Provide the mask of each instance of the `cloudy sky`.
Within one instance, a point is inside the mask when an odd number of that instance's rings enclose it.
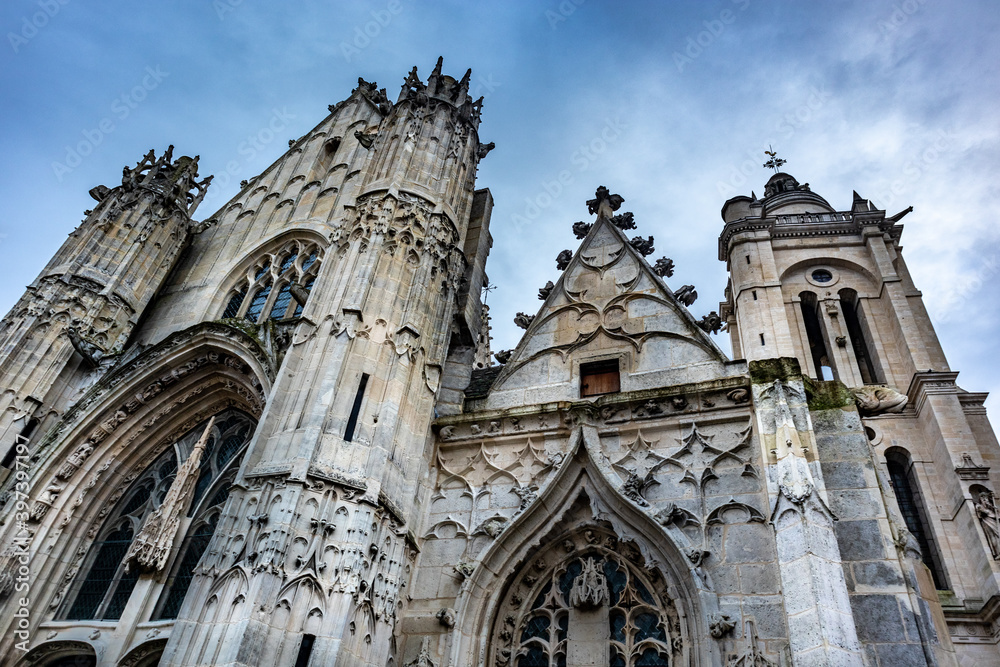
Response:
[[[178,154],[201,154],[202,174],[222,174],[228,161],[238,161],[239,173],[218,177],[199,213],[206,218],[237,191],[239,180],[257,174],[325,116],[327,105],[347,97],[360,75],[387,88],[393,98],[413,64],[426,76],[440,54],[452,76],[473,68],[473,93],[486,97],[481,137],[498,145],[481,165],[479,183],[494,192],[493,247],[487,271],[498,288],[488,296],[495,322],[495,349],[514,347],[521,332],[510,321],[516,311],[535,312],[537,287],[557,277],[554,258],[561,249],[577,247],[569,225],[587,217],[584,203],[601,183],[623,196],[643,235],[655,236],[657,253],[673,257],[678,269],[670,285],[695,284],[700,296],[690,310],[698,317],[719,306],[726,280],[725,265],[716,259],[721,206],[728,197],[764,189],[763,150],[770,145],[789,161],[785,168],[843,211],[855,190],[892,214],[913,204],[903,237],[905,255],[963,388],[994,392],[988,404],[995,420],[1000,412],[1000,235],[996,219],[1000,82],[1000,16],[995,2],[922,0],[807,3],[754,0],[624,3],[575,0],[497,3],[385,1],[347,3],[210,0],[159,3],[8,0],[0,8],[0,100],[1,106],[0,215],[0,310],[7,311],[93,202],[86,193],[98,183],[112,184],[149,149],[175,144]],[[287,120],[286,134],[251,152],[240,145],[277,115]]]

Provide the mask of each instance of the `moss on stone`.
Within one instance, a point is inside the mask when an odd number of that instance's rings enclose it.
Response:
[[[809,378],[803,378],[807,395],[809,410],[814,411],[841,409],[855,406],[855,400],[853,394],[842,382],[836,380],[828,381],[820,381]]]
[[[801,378],[801,370],[798,362],[795,358],[784,357],[751,361],[748,366],[752,384],[769,384],[779,379],[785,382]]]

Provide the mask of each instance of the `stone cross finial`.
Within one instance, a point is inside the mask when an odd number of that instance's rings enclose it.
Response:
[[[588,211],[592,214],[597,214],[598,218],[603,217],[610,219],[614,217],[614,212],[619,209],[624,200],[620,195],[614,194],[610,194],[609,189],[602,185],[597,188],[594,199],[587,201]]]

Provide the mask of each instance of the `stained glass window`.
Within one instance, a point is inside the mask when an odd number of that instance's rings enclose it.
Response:
[[[140,575],[139,568],[133,566],[126,573],[124,560],[134,537],[141,529],[147,517],[160,505],[175,477],[179,460],[186,460],[204,431],[206,422],[202,422],[156,458],[120,498],[97,537],[71,590],[61,618],[75,620],[119,620],[123,614]],[[217,521],[219,505],[225,502],[232,479],[256,425],[252,417],[234,409],[229,409],[218,415],[210,440],[217,452],[206,451],[202,461],[199,482],[193,494],[197,498],[209,496],[210,500],[199,505],[193,498],[192,509],[197,511],[191,525],[196,527],[183,542],[182,555],[171,566],[174,576],[169,579],[161,598],[162,614],[173,608],[175,615],[191,581],[198,560],[206,548]]]
[[[664,667],[678,663],[683,646],[679,616],[672,602],[655,594],[637,548],[619,550],[617,537],[595,530],[586,530],[573,539],[566,539],[543,556],[535,557],[517,577],[507,595],[505,608],[513,608],[517,613],[501,616],[494,634],[493,667],[508,664],[512,667],[563,667],[576,642],[576,651],[607,651],[607,658],[597,658],[597,662],[620,667]]]
[[[284,243],[274,252],[267,253],[253,264],[252,272],[244,275],[231,287],[231,293],[221,318],[236,318],[243,312],[243,318],[258,325],[267,319],[284,319],[292,308],[291,285],[300,284],[310,291],[321,265],[322,249],[314,243],[303,240],[296,240]],[[297,317],[303,312],[301,304],[295,303],[292,316]],[[299,268],[295,265],[299,257],[304,257]]]

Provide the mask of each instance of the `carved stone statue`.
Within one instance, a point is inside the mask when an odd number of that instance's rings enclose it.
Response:
[[[710,633],[713,638],[720,639],[734,629],[736,624],[732,620],[729,615],[719,612],[717,612],[710,615]]]
[[[543,288],[540,288],[538,292],[538,298],[543,301],[547,298],[554,288],[554,284],[552,281],[548,281]]]
[[[992,555],[995,560],[1000,560],[1000,517],[998,517],[997,511],[992,494],[986,491],[982,491],[974,502],[975,511],[985,534],[991,550]]]
[[[691,306],[697,300],[698,295],[693,285],[685,285],[674,292],[675,298],[686,306]]]
[[[95,344],[82,337],[76,327],[69,325],[66,329],[67,335],[74,348],[92,367],[96,367],[105,356],[105,352]]]
[[[653,267],[653,270],[656,275],[662,277],[672,277],[674,273],[674,263],[672,259],[664,257],[662,257],[656,261]]]
[[[887,386],[872,385],[853,389],[857,407],[862,416],[873,416],[885,413],[899,413],[904,409],[908,400],[907,396]]]
[[[572,250],[566,249],[559,253],[556,259],[557,266],[557,270],[565,270],[568,266],[573,257]]]
[[[528,328],[535,317],[535,315],[528,315],[522,312],[518,312],[514,318],[515,325],[521,328],[526,330]]]
[[[650,255],[655,249],[653,244],[654,242],[654,237],[650,236],[646,239],[644,239],[640,236],[635,236],[630,241],[630,245],[639,253],[644,257]]]
[[[612,217],[612,223],[623,231],[628,230],[636,229],[636,225],[634,221],[634,217],[632,212],[626,212],[622,214]]]
[[[588,223],[581,221],[572,224],[572,229],[574,234],[577,239],[584,239],[592,228],[592,223]]]
[[[296,283],[292,283],[289,288],[289,291],[291,295],[299,305],[304,306],[309,297],[309,291],[303,286]]]
[[[510,359],[513,353],[513,350],[501,350],[494,353],[494,356],[497,362],[502,365],[506,364]]]
[[[589,609],[599,608],[609,601],[609,593],[606,579],[604,575],[599,569],[596,559],[591,558],[583,561],[583,570],[575,579],[570,594],[570,603],[574,608]]]
[[[698,326],[707,333],[711,333],[715,334],[719,332],[723,323],[721,318],[715,310],[714,310],[697,322]]]
[[[477,150],[477,158],[480,160],[484,159],[495,147],[495,142],[490,142],[485,144],[479,144]]]
[[[354,134],[355,137],[362,146],[366,149],[370,149],[374,142],[376,134],[367,134],[361,131],[355,131]]]

